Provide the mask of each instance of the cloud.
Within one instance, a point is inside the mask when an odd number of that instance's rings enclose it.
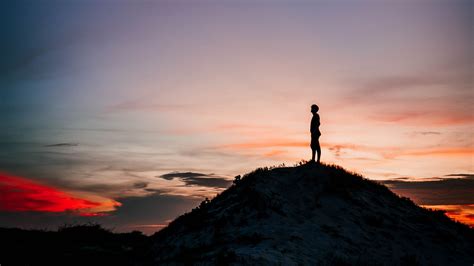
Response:
[[[56,40],[46,43],[32,47],[19,49],[14,47],[15,43],[10,43],[13,53],[3,53],[5,58],[0,65],[0,77],[19,72],[28,78],[46,75],[51,73],[52,66],[49,64],[45,64],[43,59],[43,69],[39,65],[39,59],[46,56],[51,53],[64,48],[70,45],[67,40]]]
[[[410,181],[395,179],[381,181],[396,193],[410,198],[420,205],[457,205],[474,204],[474,175],[470,174],[466,174],[459,178],[439,178],[429,181]],[[458,174],[454,174],[454,176],[459,176]]]
[[[197,177],[206,176],[206,174],[191,172],[171,172],[173,173],[164,174],[159,177],[166,179],[167,180],[171,180],[175,178],[192,178]]]
[[[42,13],[41,6],[29,7],[24,6],[18,10],[11,10],[14,12],[6,15],[11,29],[6,36],[2,36],[5,41],[2,44],[2,60],[0,63],[0,78],[11,77],[18,80],[36,78],[48,78],[69,69],[71,65],[60,64],[65,61],[60,52],[72,49],[85,35],[75,27],[73,28],[69,26],[70,30],[61,30],[61,33],[55,30],[63,27],[50,27],[46,21],[40,26],[36,22],[37,18],[36,15]],[[20,20],[8,18],[8,16],[17,16],[21,13],[28,17]],[[48,38],[43,38],[39,35],[48,31]],[[31,10],[37,10],[34,14],[28,12]],[[16,21],[21,21],[20,25]]]
[[[442,135],[442,133],[438,131],[414,131],[410,132],[407,132],[406,135],[410,137],[426,137],[433,136],[431,137]]]
[[[340,145],[330,145],[332,146],[328,146],[328,149],[334,153],[334,155],[336,158],[340,158],[342,153],[344,149],[354,149],[354,146]]]
[[[453,219],[471,226],[474,227],[474,204],[471,204],[467,205],[424,205],[422,206],[430,209],[443,210],[447,216],[448,216]]]
[[[289,140],[279,139],[277,140],[270,140],[251,142],[247,142],[230,144],[219,146],[218,148],[228,149],[232,150],[245,149],[268,148],[277,147],[309,147],[309,141]]]
[[[276,157],[287,153],[286,151],[282,150],[272,150],[264,154],[265,157]]]
[[[431,91],[434,92],[432,88],[441,89],[443,91],[447,88],[460,90],[469,93],[470,89],[471,78],[469,74],[459,74],[462,72],[452,73],[448,73],[440,70],[436,71],[434,70],[435,73],[414,75],[402,75],[382,76],[370,78],[362,80],[348,80],[348,85],[357,89],[348,96],[353,99],[357,99],[366,102],[372,102],[374,97],[387,99],[392,98],[402,99],[403,98],[409,98],[416,96],[426,97],[425,92]],[[463,65],[464,68],[468,69],[468,67]],[[372,97],[365,97],[368,95]]]
[[[127,197],[116,199],[122,203],[115,211],[106,216],[80,216],[72,215],[68,212],[38,212],[34,211],[16,212],[8,212],[0,211],[0,227],[32,228],[41,229],[47,228],[51,230],[56,230],[59,226],[67,224],[95,222],[100,224],[107,228],[112,228],[117,232],[128,232],[134,230],[139,230],[148,234],[152,234],[168,224],[173,219],[199,205],[203,198],[198,198],[175,195],[163,194],[163,191],[156,190],[152,193],[144,196]]]
[[[149,183],[147,182],[137,181],[139,182],[135,182],[133,185],[134,188],[139,188],[137,189],[145,188],[147,187]]]
[[[193,178],[185,178],[184,181],[186,184],[191,185],[203,186],[210,187],[227,188],[232,182],[228,180],[222,178],[202,177],[197,177]]]
[[[72,147],[80,145],[77,143],[56,143],[58,144],[54,144],[44,145],[44,147]]]
[[[149,111],[171,111],[178,110],[189,109],[196,106],[195,104],[175,104],[155,103],[151,102],[147,99],[138,99],[134,100],[126,101],[116,104],[112,105],[107,110],[114,111],[140,111],[144,110]]]
[[[361,158],[364,159],[374,159],[378,158],[385,159],[393,159],[401,157],[431,157],[436,156],[447,157],[468,157],[474,155],[474,147],[468,147],[451,146],[441,147],[421,147],[417,148],[411,147],[389,146],[375,146],[346,143],[336,143],[324,142],[320,145],[325,148],[334,153],[334,157],[338,158],[358,152],[362,152],[373,155],[371,158]],[[268,149],[261,155],[268,156],[272,156],[278,154],[283,154],[283,152],[279,152],[271,153],[274,151],[279,151],[279,148],[309,148],[309,141],[291,140],[280,139],[278,140],[266,140],[250,142],[245,142],[228,144],[215,147],[217,149],[243,152],[247,152],[252,149]],[[437,134],[434,132],[429,132],[425,134]]]
[[[474,154],[474,147],[447,147],[445,148],[435,148],[415,149],[411,149],[403,151],[400,155],[405,156],[440,156],[444,157],[449,156],[473,156]]]
[[[391,90],[410,89],[416,87],[422,87],[442,85],[450,84],[454,80],[450,80],[443,77],[437,76],[429,76],[425,75],[415,76],[406,76],[400,75],[398,76],[391,76],[381,77],[370,79],[360,83],[358,87],[365,93],[370,93],[370,95],[377,94],[381,95],[386,93],[387,91]]]
[[[222,123],[224,124],[219,124],[214,127],[210,128],[213,132],[221,132],[224,134],[237,134],[241,136],[245,135],[253,138],[256,135],[271,135],[275,132],[279,132],[281,133],[285,132],[289,132],[287,127],[284,126],[264,125],[249,123],[250,124],[238,123]]]
[[[343,143],[323,143],[321,147],[327,148],[334,153],[337,159],[344,154],[348,154],[352,151],[357,152],[364,152],[373,154],[385,159],[393,159],[401,157],[431,157],[435,156],[448,157],[469,157],[474,155],[474,147],[431,147],[409,148],[404,148],[393,146],[388,146],[382,147],[363,145],[359,145]]]
[[[421,135],[438,135],[442,134],[440,132],[432,131],[425,131],[421,132],[414,132]]]
[[[434,102],[432,107],[413,107],[407,110],[384,110],[368,116],[375,121],[391,123],[398,122],[403,122],[404,124],[415,125],[443,126],[456,125],[462,125],[469,124],[474,122],[474,114],[467,112],[467,109],[463,109],[458,106],[445,107],[444,110],[436,109]]]
[[[175,195],[163,194],[167,192],[161,192],[155,189],[155,193],[145,196],[129,197],[118,199],[123,205],[114,212],[114,213],[106,217],[95,218],[102,223],[116,225],[120,231],[124,231],[139,230],[149,234],[157,231],[163,227],[162,225],[166,225],[173,219],[199,205],[203,198],[198,198]],[[159,226],[143,226],[141,225],[161,225]]]
[[[457,177],[470,178],[474,178],[474,174],[473,174],[457,173],[455,174],[449,174],[444,176],[448,176]]]
[[[367,112],[366,116],[378,122],[397,123],[412,125],[436,126],[465,125],[474,122],[471,104],[474,98],[471,87],[471,76],[457,73],[448,73],[439,70],[432,74],[405,75],[378,77],[361,80],[348,80],[348,86],[354,89],[345,96],[345,102],[353,108],[359,108],[360,112]]]
[[[86,215],[98,212],[111,211],[115,210],[115,207],[120,206],[119,202],[112,200],[105,200],[100,202],[72,196],[72,195],[55,187],[49,186],[21,177],[0,173],[0,210],[14,212],[34,211],[41,212],[73,212],[82,215]]]
[[[177,178],[183,181],[188,185],[203,186],[207,187],[226,188],[233,182],[222,177],[217,177],[211,174],[205,174],[193,172],[173,172],[166,174],[160,175],[159,177],[167,180],[171,180]]]
[[[382,181],[386,185],[393,191],[398,194],[403,196],[408,197],[420,205],[427,208],[441,210],[445,211],[446,215],[453,219],[474,227],[474,192],[474,174],[448,174],[447,176],[460,177],[458,178],[441,178],[437,177],[422,181],[409,181],[413,178],[400,178]]]

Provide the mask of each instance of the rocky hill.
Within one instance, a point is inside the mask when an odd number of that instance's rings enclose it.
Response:
[[[383,185],[346,171],[338,166],[306,164],[295,167],[261,168],[242,177],[238,176],[231,187],[210,201],[205,201],[198,207],[179,217],[162,230],[152,236],[152,250],[154,265],[199,264],[301,265],[472,265],[474,261],[474,230],[465,225],[453,221],[439,211],[432,211],[419,207],[410,200],[396,195]]]

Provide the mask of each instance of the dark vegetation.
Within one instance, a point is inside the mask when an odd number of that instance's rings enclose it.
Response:
[[[11,228],[0,228],[0,262],[2,266],[13,265],[150,265],[150,255],[149,248],[151,243],[150,238],[137,231],[126,233],[114,233],[110,230],[104,228],[98,224],[83,224],[79,225],[65,225],[61,227],[56,231],[34,230],[27,230]]]

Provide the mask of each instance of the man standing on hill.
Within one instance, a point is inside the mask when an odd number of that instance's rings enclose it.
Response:
[[[313,116],[311,120],[310,130],[311,134],[311,146],[310,144],[312,151],[312,162],[315,162],[315,153],[317,150],[318,154],[317,159],[317,163],[319,163],[320,162],[321,150],[319,142],[319,138],[321,134],[320,129],[319,131],[320,122],[320,118],[318,113],[319,107],[315,104],[314,103],[311,107],[311,112]]]

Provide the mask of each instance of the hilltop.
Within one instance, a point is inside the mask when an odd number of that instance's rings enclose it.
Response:
[[[198,264],[309,265],[471,265],[474,261],[474,230],[465,225],[449,219],[443,212],[428,210],[418,206],[408,199],[395,194],[382,184],[368,180],[357,174],[349,172],[337,166],[306,164],[295,167],[260,168],[242,177],[237,176],[233,185],[210,201],[206,200],[190,212],[180,216],[163,229],[152,236],[152,251],[154,263],[161,265],[194,263]]]

